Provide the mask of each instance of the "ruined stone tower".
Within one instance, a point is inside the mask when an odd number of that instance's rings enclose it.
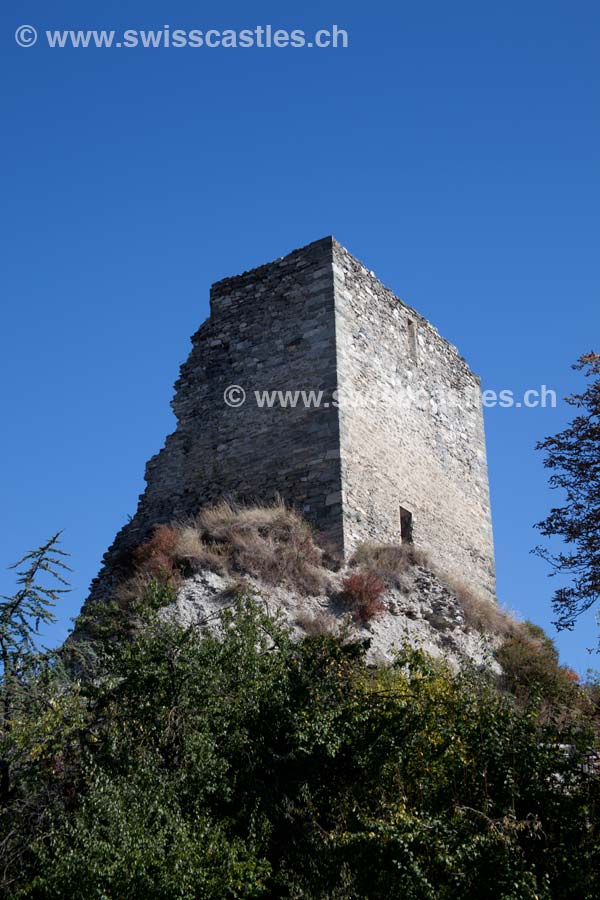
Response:
[[[330,236],[249,272],[217,282],[211,289],[211,315],[193,337],[193,348],[177,382],[173,406],[178,425],[161,452],[147,463],[147,486],[133,520],[118,535],[95,587],[107,584],[121,552],[142,540],[153,524],[193,515],[202,505],[226,497],[248,502],[266,501],[278,494],[304,514],[322,536],[347,556],[362,541],[392,542],[411,541],[428,550],[436,565],[493,597],[495,588],[493,548],[480,384],[458,352],[421,316],[397,298]],[[291,392],[282,402],[271,392]]]

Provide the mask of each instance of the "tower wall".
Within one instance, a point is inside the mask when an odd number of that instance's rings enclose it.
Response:
[[[400,509],[411,513],[414,545],[426,549],[438,567],[493,596],[495,592],[494,558],[480,382],[457,352],[422,316],[401,302],[339,244],[334,243],[334,287],[335,293],[345,547],[348,554],[362,541],[399,542],[401,538]]]
[[[326,239],[251,272],[216,283],[211,290],[211,316],[192,339],[193,348],[177,382],[173,406],[179,425],[170,445],[148,465],[148,489],[139,509],[147,521],[156,521],[157,512],[169,517],[194,514],[202,504],[227,496],[246,502],[271,500],[278,493],[301,510],[319,529],[339,539],[341,532],[340,503],[339,418],[335,407],[305,408],[301,402],[289,407],[259,405],[254,392],[318,390],[331,394],[337,387],[334,305],[330,239]],[[246,391],[246,400],[238,409],[227,405],[223,396],[230,385],[238,385]]]

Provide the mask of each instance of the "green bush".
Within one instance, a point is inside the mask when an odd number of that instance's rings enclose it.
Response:
[[[564,718],[591,717],[595,711],[588,692],[580,687],[576,673],[568,667],[560,664],[557,648],[551,638],[538,626],[530,622],[523,622],[515,633],[505,639],[497,652],[497,657],[503,669],[503,684],[516,698],[521,706],[536,710],[545,718]]]
[[[330,635],[314,635],[294,644],[288,632],[246,599],[223,616],[218,632],[199,631],[165,623],[149,610],[135,635],[119,642],[100,660],[92,678],[80,682],[55,667],[35,686],[27,709],[11,729],[10,750],[17,763],[13,798],[0,812],[2,892],[9,898],[129,898],[281,898],[313,900],[496,898],[504,900],[590,900],[600,895],[599,782],[589,762],[591,735],[585,724],[544,724],[476,672],[454,675],[419,652],[404,650],[394,666],[374,670],[365,664],[366,642],[350,643]]]

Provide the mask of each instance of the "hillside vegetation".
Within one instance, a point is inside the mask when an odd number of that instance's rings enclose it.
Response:
[[[459,673],[413,648],[402,648],[391,665],[374,667],[365,662],[369,640],[352,640],[349,628],[318,629],[298,641],[284,622],[266,613],[266,600],[246,590],[243,578],[233,582],[228,605],[208,628],[186,627],[169,615],[183,571],[194,567],[198,546],[239,577],[250,551],[261,540],[269,571],[278,554],[266,548],[292,543],[283,569],[291,579],[325,571],[322,558],[310,554],[299,569],[310,535],[301,521],[281,511],[274,533],[256,512],[233,518],[222,509],[195,526],[162,527],[134,553],[126,586],[114,602],[87,609],[77,637],[55,655],[35,651],[33,616],[51,617],[49,606],[59,595],[38,586],[38,575],[61,561],[54,540],[28,558],[19,590],[0,610],[0,643],[7,652],[2,682],[3,726],[1,734],[0,895],[5,897],[71,900],[272,898],[318,900],[494,898],[501,900],[592,900],[600,895],[600,782],[597,758],[597,686],[579,684],[558,662],[552,642],[532,625],[509,628],[498,651],[505,669],[502,678],[466,665]],[[360,591],[400,576],[405,559],[372,547],[355,561],[354,573],[364,577]]]

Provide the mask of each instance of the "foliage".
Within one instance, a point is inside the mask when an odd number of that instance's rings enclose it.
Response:
[[[356,572],[345,578],[342,584],[342,601],[350,610],[355,620],[364,625],[384,613],[386,606],[381,598],[385,590],[385,586],[373,572]]]
[[[392,897],[421,898],[593,898],[600,892],[599,783],[589,762],[591,737],[583,722],[566,726],[540,721],[475,671],[456,676],[417,651],[403,650],[394,666],[373,671],[363,661],[368,642],[350,643],[332,635],[316,635],[295,644],[287,631],[246,598],[224,613],[218,630],[201,632],[168,622],[149,604],[135,634],[113,644],[101,673],[86,682],[67,677],[58,665],[47,672],[11,730],[11,744],[21,760],[16,794],[1,812],[3,896],[14,898],[305,898],[317,900]]]
[[[112,598],[86,603],[75,621],[75,636],[71,636],[60,650],[60,657],[66,667],[84,678],[92,679],[112,664],[112,658],[119,650],[121,643],[135,640],[148,617],[175,603],[177,598],[176,585],[171,579],[145,577],[129,581],[129,590],[133,590],[133,584],[137,585],[139,593],[121,593],[120,589]]]
[[[585,377],[593,379],[584,391],[566,398],[567,403],[580,410],[568,427],[557,435],[548,437],[536,446],[545,452],[544,465],[553,472],[549,479],[550,487],[564,491],[564,504],[551,509],[549,515],[536,526],[544,536],[562,538],[566,549],[553,555],[548,548],[538,547],[535,552],[551,564],[555,574],[569,575],[572,583],[568,586],[559,587],[554,593],[553,604],[559,628],[572,629],[578,616],[596,603],[600,595],[600,434],[600,354],[589,353],[582,356],[573,368],[584,372]]]
[[[574,720],[581,718],[594,718],[595,712],[588,691],[581,689],[577,674],[567,666],[559,664],[559,655],[554,643],[541,628],[530,622],[522,622],[518,631],[508,636],[496,653],[504,673],[504,685],[516,698],[521,705],[529,709],[534,709],[545,719]]]
[[[502,693],[482,672],[453,673],[418,650],[403,648],[392,666],[373,669],[364,662],[369,641],[349,642],[347,633],[316,633],[297,642],[279,620],[268,617],[240,583],[238,595],[212,630],[182,627],[161,612],[173,599],[173,586],[151,579],[135,601],[89,610],[78,634],[59,655],[29,670],[27,694],[5,733],[5,753],[12,762],[12,789],[0,807],[0,896],[17,900],[137,900],[268,898],[282,900],[379,900],[383,897],[436,900],[470,897],[494,900],[590,900],[600,893],[600,788],[590,717],[540,717],[538,705],[523,701],[519,689],[525,682],[543,693],[551,690],[542,666],[507,665],[511,693]],[[532,626],[530,638],[558,666],[552,648]],[[573,699],[582,690],[569,680]],[[380,587],[365,595],[374,602]],[[94,658],[92,668],[79,663]]]
[[[13,790],[12,779],[14,762],[10,744],[10,731],[14,719],[27,701],[27,693],[35,676],[47,660],[37,643],[40,625],[55,622],[52,609],[62,594],[68,590],[68,583],[63,575],[69,569],[64,560],[67,554],[58,547],[60,536],[58,532],[37,549],[30,551],[10,568],[17,569],[17,590],[12,596],[0,596],[0,804],[8,803]]]
[[[68,555],[58,548],[61,533],[57,533],[37,549],[30,551],[10,568],[17,570],[17,590],[13,596],[1,595],[0,600],[0,660],[3,678],[17,677],[26,670],[32,659],[37,658],[38,649],[36,641],[40,624],[47,624],[54,621],[52,610],[61,595],[68,590],[68,584],[62,573],[70,569],[63,560]],[[39,580],[45,575],[50,578],[50,584],[43,585]]]

